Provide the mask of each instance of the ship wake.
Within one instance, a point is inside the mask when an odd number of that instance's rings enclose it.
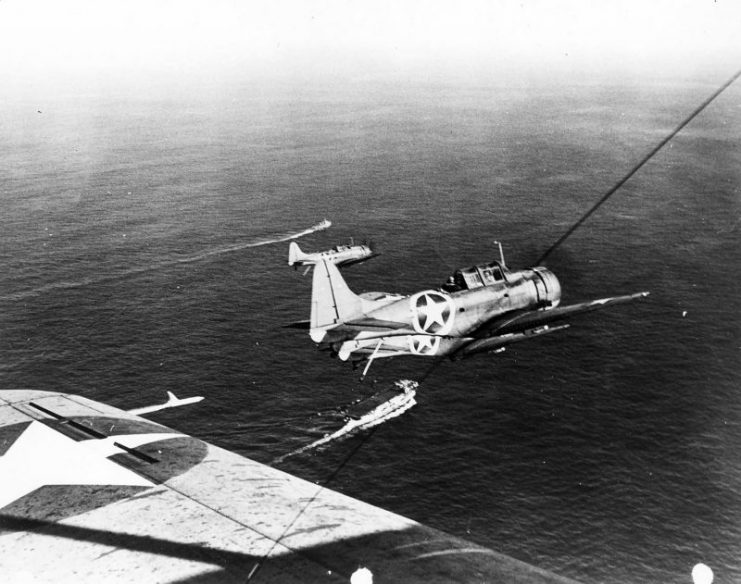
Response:
[[[187,264],[202,261],[208,258],[245,249],[279,243],[299,238],[312,233],[326,229],[331,225],[331,221],[325,220],[301,231],[282,234],[230,246],[209,250],[188,256],[124,270],[115,274],[91,276],[70,281],[63,280],[49,283],[32,289],[0,296],[0,300],[7,301],[14,301],[23,300],[57,290],[71,289],[116,281],[144,274],[180,264]]]
[[[328,443],[344,439],[359,432],[376,426],[401,415],[416,404],[415,397],[418,383],[411,380],[399,380],[394,383],[394,388],[378,393],[371,397],[356,404],[347,409],[344,426],[332,433],[327,434],[321,438],[275,459],[269,464],[274,465],[282,462],[288,458],[313,450]]]

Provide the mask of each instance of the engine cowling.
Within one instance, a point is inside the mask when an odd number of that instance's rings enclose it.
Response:
[[[532,282],[534,283],[537,295],[537,299],[539,304],[546,308],[555,308],[560,303],[561,295],[561,288],[560,283],[554,273],[544,267],[537,267],[532,269]]]

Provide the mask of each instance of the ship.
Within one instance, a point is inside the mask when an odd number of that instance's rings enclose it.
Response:
[[[352,431],[371,427],[402,414],[416,404],[415,396],[418,383],[412,380],[397,380],[392,388],[379,392],[368,398],[355,403],[346,410],[346,425],[337,432],[347,433]]]

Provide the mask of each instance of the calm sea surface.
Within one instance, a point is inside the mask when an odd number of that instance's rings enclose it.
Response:
[[[352,288],[409,293],[441,284],[455,268],[496,258],[495,240],[502,240],[510,267],[527,267],[601,195],[723,81],[645,79],[610,83],[402,85],[362,82],[324,89],[299,85],[234,85],[229,92],[193,98],[55,95],[3,104],[0,128],[0,385],[72,392],[128,409],[162,400],[166,390],[208,398],[196,406],[155,414],[153,419],[266,463],[319,437],[338,421],[331,411],[404,377],[421,381],[415,409],[373,431],[285,461],[280,468],[314,481],[325,481],[356,447],[361,447],[330,483],[330,487],[583,582],[689,583],[692,565],[701,561],[714,568],[717,582],[741,582],[741,294],[741,88],[733,86],[681,133],[551,257],[547,264],[561,278],[565,303],[650,289],[648,300],[575,319],[569,331],[462,362],[377,361],[363,384],[349,366],[316,351],[305,332],[281,328],[287,322],[308,318],[311,279],[286,267],[287,243],[250,246],[305,229],[327,216],[335,226],[299,241],[306,249],[319,250],[352,238],[373,240],[383,255],[345,272]]]

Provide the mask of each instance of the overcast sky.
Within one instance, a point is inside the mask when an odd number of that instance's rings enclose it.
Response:
[[[655,67],[665,62],[672,66],[694,68],[710,64],[730,73],[741,66],[741,3],[737,0],[643,0],[628,1],[544,0],[495,1],[381,0],[358,1],[194,0],[0,0],[0,74],[12,83],[39,82],[56,78],[82,78],[102,75],[124,79],[159,75],[200,77],[235,71],[264,75],[324,74],[357,72],[368,66],[401,70],[456,68],[586,66]]]

